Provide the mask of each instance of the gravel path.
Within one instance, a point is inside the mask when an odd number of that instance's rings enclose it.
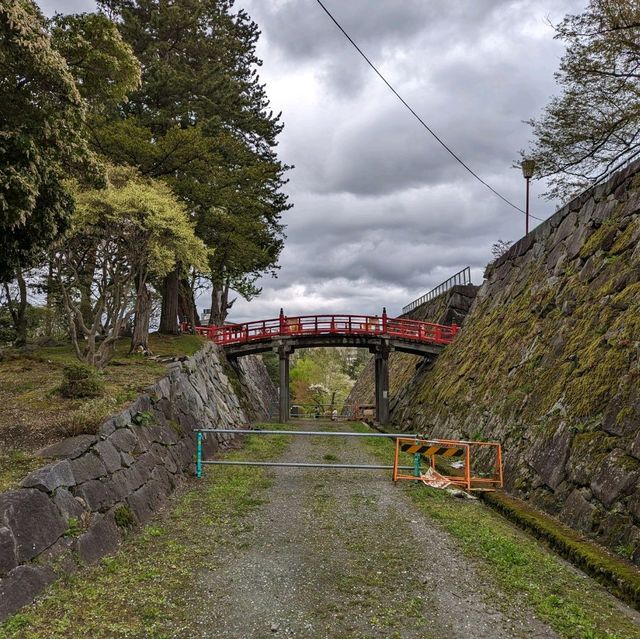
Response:
[[[526,638],[537,639],[556,637],[555,633],[524,606],[515,605],[475,571],[472,563],[457,549],[455,541],[421,514],[390,480],[388,471],[296,469],[274,469],[275,482],[264,496],[270,500],[255,510],[233,543],[212,550],[217,570],[200,573],[193,596],[192,628],[176,637],[234,639],[273,637],[325,638],[478,639]],[[358,439],[295,437],[281,460],[377,463]],[[303,423],[305,429],[327,429],[327,423]]]

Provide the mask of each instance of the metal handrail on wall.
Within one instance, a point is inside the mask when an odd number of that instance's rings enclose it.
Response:
[[[454,286],[471,284],[471,280],[470,267],[466,267],[455,274],[431,290],[421,297],[413,301],[409,304],[403,307],[402,312],[404,314],[413,310],[419,306],[434,299]]]

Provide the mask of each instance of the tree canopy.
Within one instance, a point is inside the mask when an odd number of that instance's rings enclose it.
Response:
[[[99,109],[108,99],[119,101],[139,82],[139,66],[130,49],[122,40],[116,28],[106,17],[93,14],[54,18],[51,37],[41,12],[31,0],[9,0],[0,6],[0,95],[3,106],[3,116],[0,128],[0,247],[0,280],[12,279],[15,268],[30,266],[39,252],[66,229],[74,200],[62,182],[67,178],[80,175],[85,181],[100,181],[104,173],[88,142],[87,119],[93,109]]]
[[[634,0],[590,0],[587,10],[578,15],[569,15],[556,26],[556,38],[566,42],[567,49],[555,78],[563,92],[551,100],[540,118],[531,121],[535,141],[530,155],[536,160],[538,177],[547,177],[550,185],[547,195],[552,198],[566,199],[594,183],[640,154],[640,5]]]

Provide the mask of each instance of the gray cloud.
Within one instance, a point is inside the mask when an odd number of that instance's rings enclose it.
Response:
[[[277,279],[263,279],[263,295],[249,303],[238,300],[229,319],[237,321],[275,316],[282,305],[289,314],[321,312],[379,313],[385,304],[392,313],[468,264],[478,284],[496,239],[519,239],[525,229],[523,217],[480,185],[419,126],[364,62],[313,0],[237,0],[236,5],[246,9],[263,31],[258,50],[265,63],[260,72],[275,110],[282,110],[285,126],[278,152],[283,160],[296,165],[287,188],[295,207],[284,216],[288,235]],[[510,168],[520,149],[527,146],[530,130],[522,121],[537,115],[556,89],[552,77],[563,51],[546,22],[583,9],[587,0],[403,0],[325,0],[328,7],[407,100],[465,161],[504,195],[521,206],[525,187],[519,171]],[[91,0],[42,1],[45,12],[93,9]],[[545,186],[533,183],[532,210],[542,218],[552,213],[556,205],[537,198]],[[209,306],[206,296],[200,297],[199,306]]]

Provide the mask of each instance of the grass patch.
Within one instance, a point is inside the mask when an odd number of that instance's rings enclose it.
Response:
[[[64,368],[70,371],[81,368],[70,344],[50,347],[31,347],[27,350],[6,349],[0,362],[0,450],[15,449],[27,452],[32,452],[59,439],[67,433],[74,434],[82,431],[84,419],[90,421],[88,428],[94,428],[95,421],[104,417],[104,409],[108,406],[108,411],[114,413],[123,409],[145,389],[166,373],[166,365],[160,361],[137,355],[128,355],[129,339],[117,341],[115,356],[105,369],[96,374],[97,385],[103,389],[103,400],[83,399],[76,397],[64,397],[58,392],[64,381]],[[151,334],[150,347],[153,353],[160,358],[192,355],[203,345],[203,338],[194,335],[166,336]],[[0,474],[4,471],[0,465]]]
[[[186,598],[193,585],[194,573],[210,566],[211,549],[214,545],[227,543],[234,538],[234,533],[247,525],[243,517],[264,501],[264,491],[273,482],[268,472],[258,468],[238,467],[216,467],[215,471],[207,469],[202,480],[193,480],[186,491],[173,499],[171,512],[163,518],[155,520],[138,534],[126,540],[117,554],[103,559],[98,566],[85,569],[54,584],[43,599],[0,625],[0,639],[83,639],[90,637],[166,639],[187,622],[188,608]],[[246,459],[267,460],[279,455],[290,442],[290,437],[247,436],[243,449],[224,455],[225,459]]]
[[[534,509],[524,502],[501,493],[488,493],[482,496],[486,502],[513,521],[550,545],[562,555],[581,568],[635,608],[640,609],[640,571],[632,565],[621,560],[590,542],[568,527]]]
[[[549,623],[560,635],[569,639],[635,639],[638,635],[638,628],[632,619],[621,614],[609,597],[595,586],[576,574],[556,556],[520,531],[498,514],[478,502],[462,501],[445,492],[412,483],[402,483],[401,487],[424,513],[441,524],[444,529],[458,540],[464,553],[480,561],[481,569],[486,570],[506,593],[521,593],[540,617]],[[393,443],[385,438],[365,439],[366,447],[382,460],[389,462],[393,456]],[[353,424],[354,431],[367,432],[368,428],[361,424]]]
[[[29,473],[45,463],[43,459],[18,450],[10,450],[6,452],[0,452],[0,493],[18,487],[21,480]]]

